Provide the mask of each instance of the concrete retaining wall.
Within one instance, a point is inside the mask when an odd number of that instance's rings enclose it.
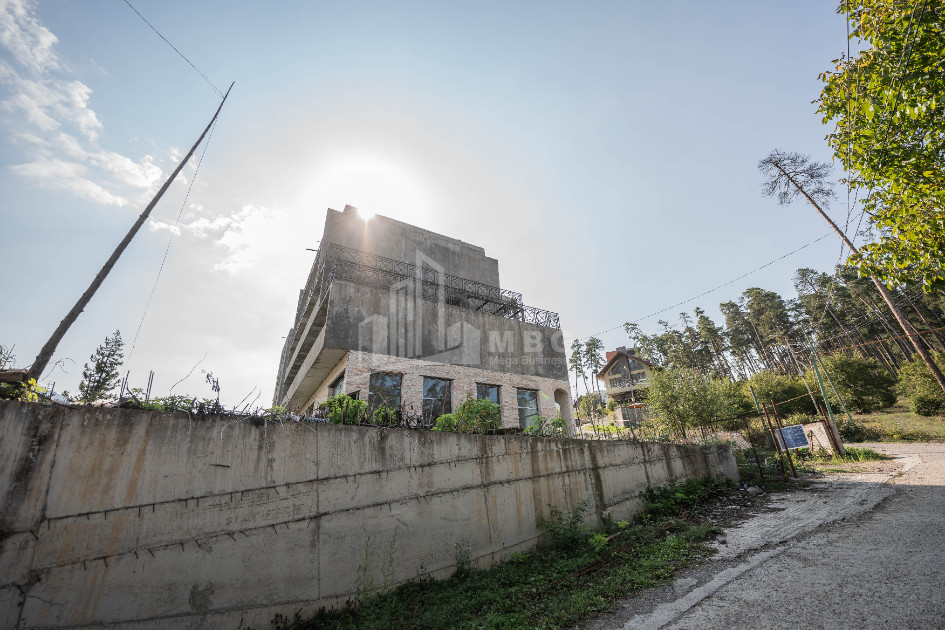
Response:
[[[606,511],[621,519],[633,515],[641,488],[687,477],[738,474],[729,448],[531,438],[522,436],[479,436],[329,425],[277,424],[116,409],[80,409],[0,402],[0,628],[123,626],[201,628],[267,627],[275,613],[310,612],[354,597],[360,568],[361,584],[390,585],[424,575],[444,578],[453,572],[457,544],[468,545],[475,565],[484,566],[537,542],[536,522],[553,505],[567,511],[587,497],[594,522]]]

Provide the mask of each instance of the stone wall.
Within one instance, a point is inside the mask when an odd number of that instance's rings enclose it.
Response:
[[[356,392],[361,400],[368,400],[370,374],[378,372],[401,374],[403,378],[401,392],[402,407],[406,412],[418,414],[422,411],[422,385],[425,377],[451,380],[451,405],[454,410],[468,398],[477,398],[477,384],[498,385],[500,394],[500,416],[503,427],[519,427],[517,388],[538,390],[539,415],[549,419],[559,416],[555,398],[556,391],[566,402],[559,414],[568,422],[570,433],[574,430],[570,401],[570,385],[568,381],[494,371],[473,367],[362,352],[352,351],[331,371],[321,386],[302,408],[307,409],[328,399],[332,395],[329,386],[344,371],[344,393],[351,394]]]
[[[586,498],[591,501],[590,521],[598,521],[605,512],[626,519],[637,509],[640,489],[688,477],[738,474],[729,448],[544,439],[521,436],[480,436],[318,424],[278,423],[99,408],[68,408],[0,401],[0,628],[66,627],[205,628],[266,627],[276,612],[290,616],[338,604],[355,595],[358,567],[378,585],[384,584],[383,567],[394,567],[389,585],[422,576],[445,577],[453,572],[456,544],[468,545],[475,565],[482,567],[536,543],[536,522],[553,505],[567,511]]]

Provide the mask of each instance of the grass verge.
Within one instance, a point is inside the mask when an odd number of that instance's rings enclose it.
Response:
[[[667,579],[674,573],[709,554],[705,543],[720,531],[703,516],[703,511],[738,490],[730,480],[692,480],[641,494],[647,508],[631,523],[609,521],[604,531],[591,533],[582,526],[586,502],[567,515],[555,510],[544,523],[545,543],[528,554],[515,554],[508,560],[487,570],[459,572],[446,581],[417,580],[366,601],[360,606],[322,612],[308,620],[275,619],[275,628],[320,629],[324,628],[399,629],[481,628],[486,629],[564,628],[613,608],[618,600]]]
[[[905,405],[898,403],[892,407],[869,414],[854,414],[854,421],[870,432],[859,441],[910,442],[928,442],[945,441],[945,417],[941,416],[926,417],[917,415]],[[850,439],[844,435],[845,440]]]

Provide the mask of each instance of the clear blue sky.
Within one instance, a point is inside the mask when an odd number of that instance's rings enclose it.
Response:
[[[824,234],[828,227],[806,206],[783,208],[761,195],[756,162],[775,147],[830,160],[823,126],[812,102],[819,93],[818,75],[846,48],[845,25],[830,2],[441,2],[367,3],[134,0],[136,8],[221,89],[235,82],[178,225],[173,228],[195,168],[188,166],[61,346],[46,380],[74,391],[84,361],[109,333],[119,328],[130,349],[170,235],[175,233],[165,267],[129,363],[132,385],[142,386],[153,368],[156,394],[163,395],[199,361],[199,367],[175,392],[210,396],[201,368],[220,377],[224,402],[234,404],[257,387],[260,404],[269,404],[283,338],[290,325],[327,207],[357,206],[483,246],[499,262],[503,287],[522,292],[527,304],[559,312],[569,342],[656,311],[745,273]],[[28,363],[206,123],[219,101],[207,83],[120,0],[38,2],[0,0],[0,236],[5,272],[0,343],[15,346],[20,365]],[[755,285],[793,296],[790,277],[799,265],[830,270],[841,250],[832,237],[729,287],[662,316],[675,322],[679,311],[701,306],[717,317],[717,304]],[[602,336],[608,349],[628,343],[622,330]],[[831,209],[842,224],[846,201]],[[640,322],[646,331],[658,328],[654,318]]]

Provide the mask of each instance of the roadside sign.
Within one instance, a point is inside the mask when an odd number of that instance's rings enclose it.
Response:
[[[782,448],[786,449],[809,448],[810,445],[804,429],[804,425],[791,425],[775,431],[778,441]]]

